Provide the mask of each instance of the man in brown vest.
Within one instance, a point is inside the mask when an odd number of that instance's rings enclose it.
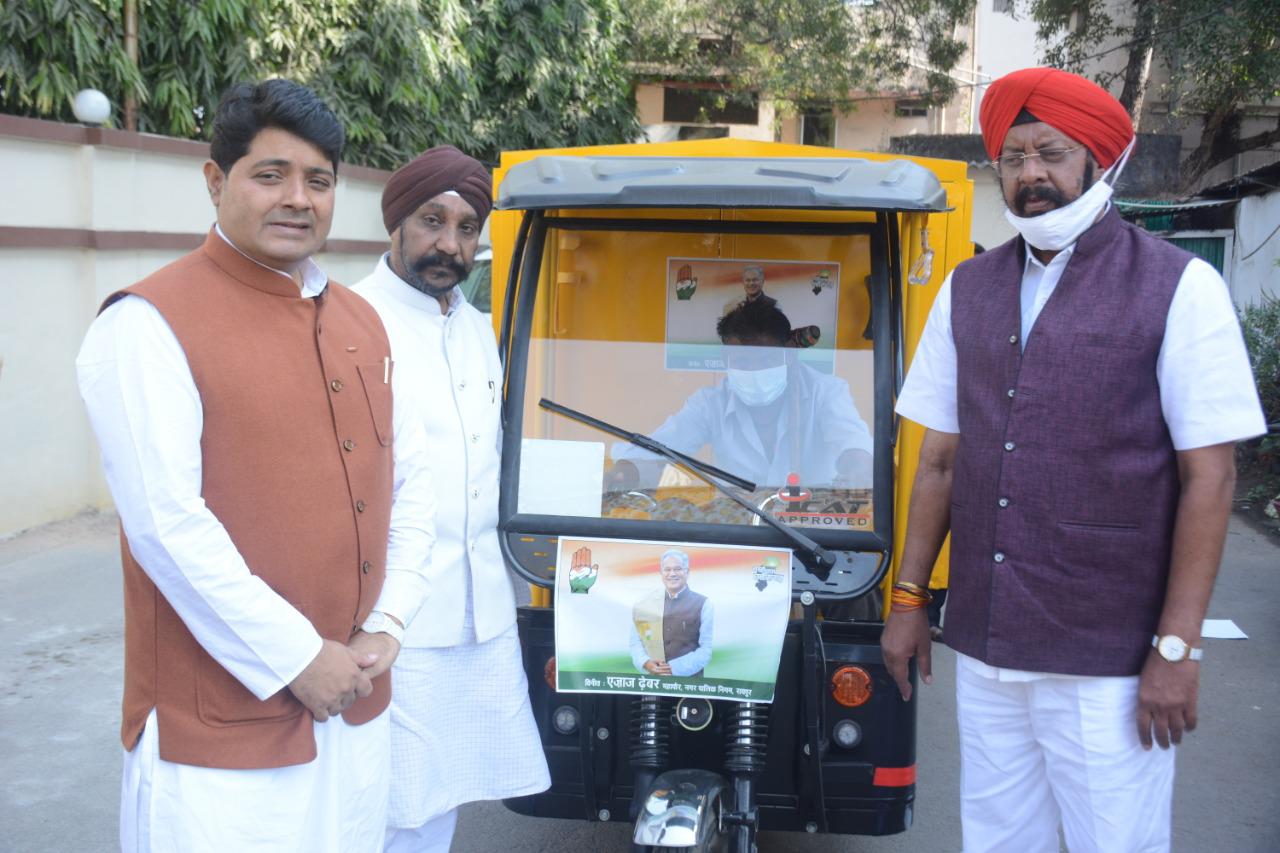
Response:
[[[926,427],[894,605],[882,637],[885,661],[905,699],[911,695],[907,661],[914,656],[926,684],[931,679],[926,584],[946,534],[952,534],[945,637],[955,651],[962,779],[963,850],[1057,853],[1060,827],[1072,853],[1169,849],[1174,745],[1195,726],[1202,623],[1221,558],[1234,481],[1233,444],[1265,429],[1234,309],[1222,278],[1205,262],[1123,221],[1109,202],[1111,187],[1136,139],[1128,113],[1105,90],[1075,75],[1047,67],[1017,71],[990,84],[981,106],[982,131],[1018,238],[961,264],[941,286],[898,403],[896,412]]]
[[[711,657],[714,632],[714,609],[709,599],[689,588],[690,561],[687,552],[675,548],[664,551],[658,563],[663,589],[653,599],[645,598],[635,604],[629,651],[636,669],[654,675],[701,677]],[[640,636],[640,625],[652,626],[660,626],[660,635]]]
[[[326,277],[311,259],[329,232],[344,131],[334,115],[312,92],[285,79],[231,88],[218,106],[205,176],[218,219],[201,248],[107,299],[77,358],[79,382],[121,520],[125,591],[125,663],[121,845],[126,850],[376,851],[381,846],[387,801],[390,674],[400,634],[426,595],[434,504],[420,427],[392,398],[390,349],[382,326],[369,304]]]

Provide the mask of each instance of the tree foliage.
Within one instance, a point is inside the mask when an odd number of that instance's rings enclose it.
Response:
[[[1184,160],[1181,168],[1184,187],[1193,186],[1208,170],[1238,154],[1280,142],[1280,126],[1243,136],[1242,128],[1248,106],[1280,98],[1280,15],[1274,0],[1140,0],[1117,7],[1108,0],[1023,0],[1023,6],[1037,23],[1039,39],[1052,45],[1044,57],[1048,64],[1090,74],[1105,88],[1123,82],[1121,100],[1140,121],[1148,67],[1154,57],[1167,71],[1168,81],[1160,92],[1175,120],[1200,122],[1201,143]],[[1114,51],[1124,51],[1118,68],[1097,62]]]
[[[769,98],[785,112],[798,112],[814,102],[845,108],[865,92],[903,91],[905,81],[913,77],[923,80],[921,95],[938,104],[953,96],[957,86],[949,73],[965,52],[965,43],[954,37],[956,25],[970,21],[975,0],[739,0],[635,0],[630,5],[633,30],[633,55],[641,69],[663,78],[721,82],[728,93],[745,93]]]
[[[625,30],[618,0],[163,0],[139,0],[139,63],[134,69],[123,51],[123,0],[26,0],[0,3],[0,111],[70,121],[73,94],[86,86],[104,91],[117,109],[131,91],[139,103],[138,130],[204,139],[220,93],[235,82],[283,75],[313,87],[336,109],[348,132],[347,161],[392,168],[431,144],[449,143],[492,163],[502,149],[627,141],[638,133],[625,66]]]

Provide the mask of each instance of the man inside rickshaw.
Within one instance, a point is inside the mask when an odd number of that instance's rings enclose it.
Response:
[[[759,299],[743,302],[717,321],[717,333],[725,347],[725,381],[698,390],[652,434],[655,439],[682,453],[691,455],[710,444],[715,466],[759,484],[783,485],[794,472],[804,486],[864,489],[871,487],[873,439],[856,407],[846,381],[800,363],[789,343],[793,330],[787,316],[772,302]],[[612,491],[657,486],[665,461],[633,445],[618,443],[612,446],[613,465],[608,486]]]

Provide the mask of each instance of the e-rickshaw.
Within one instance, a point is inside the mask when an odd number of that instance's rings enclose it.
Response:
[[[505,153],[495,176],[493,301],[505,376],[501,394],[504,434],[499,533],[507,562],[532,588],[532,602],[519,610],[518,623],[531,702],[553,780],[549,791],[506,801],[508,809],[529,816],[632,822],[635,851],[755,851],[758,830],[877,835],[902,832],[911,825],[915,790],[916,701],[903,702],[882,662],[879,644],[886,590],[894,578],[921,431],[894,418],[893,402],[944,272],[969,255],[970,185],[963,163],[735,140]],[[558,692],[554,595],[559,543],[564,536],[645,542],[726,543],[791,549],[791,597],[771,704],[700,696]],[[743,407],[731,378],[733,359],[763,348],[715,337],[721,318],[762,293],[796,328],[773,358],[790,402]],[[847,439],[851,421],[862,422],[865,457],[826,443]],[[726,444],[727,426],[735,417],[754,438]],[[753,471],[743,443],[753,443],[758,463]],[[703,432],[691,438],[680,431],[696,421]],[[766,408],[779,414],[774,424],[756,417]],[[764,279],[752,296],[745,280]]]

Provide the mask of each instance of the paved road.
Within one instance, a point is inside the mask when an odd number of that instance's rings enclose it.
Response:
[[[114,517],[91,514],[27,532],[0,544],[0,694],[0,852],[111,851],[115,846],[120,757],[116,739],[121,673],[121,598]],[[1277,583],[1280,579],[1280,548],[1236,519],[1232,522],[1224,565],[1209,616],[1234,619],[1250,636],[1249,641],[1208,641],[1201,707],[1201,727],[1182,748],[1175,797],[1175,851],[1182,853],[1273,853],[1280,848],[1280,747],[1274,734],[1280,711],[1280,680],[1275,677],[1280,641]],[[923,690],[920,712],[919,778],[916,825],[906,834],[880,839],[771,834],[761,839],[763,853],[945,853],[959,850],[957,807],[958,773],[952,687],[953,655],[940,651],[935,686]],[[465,807],[452,853],[629,853],[628,827],[523,818],[492,803]]]

